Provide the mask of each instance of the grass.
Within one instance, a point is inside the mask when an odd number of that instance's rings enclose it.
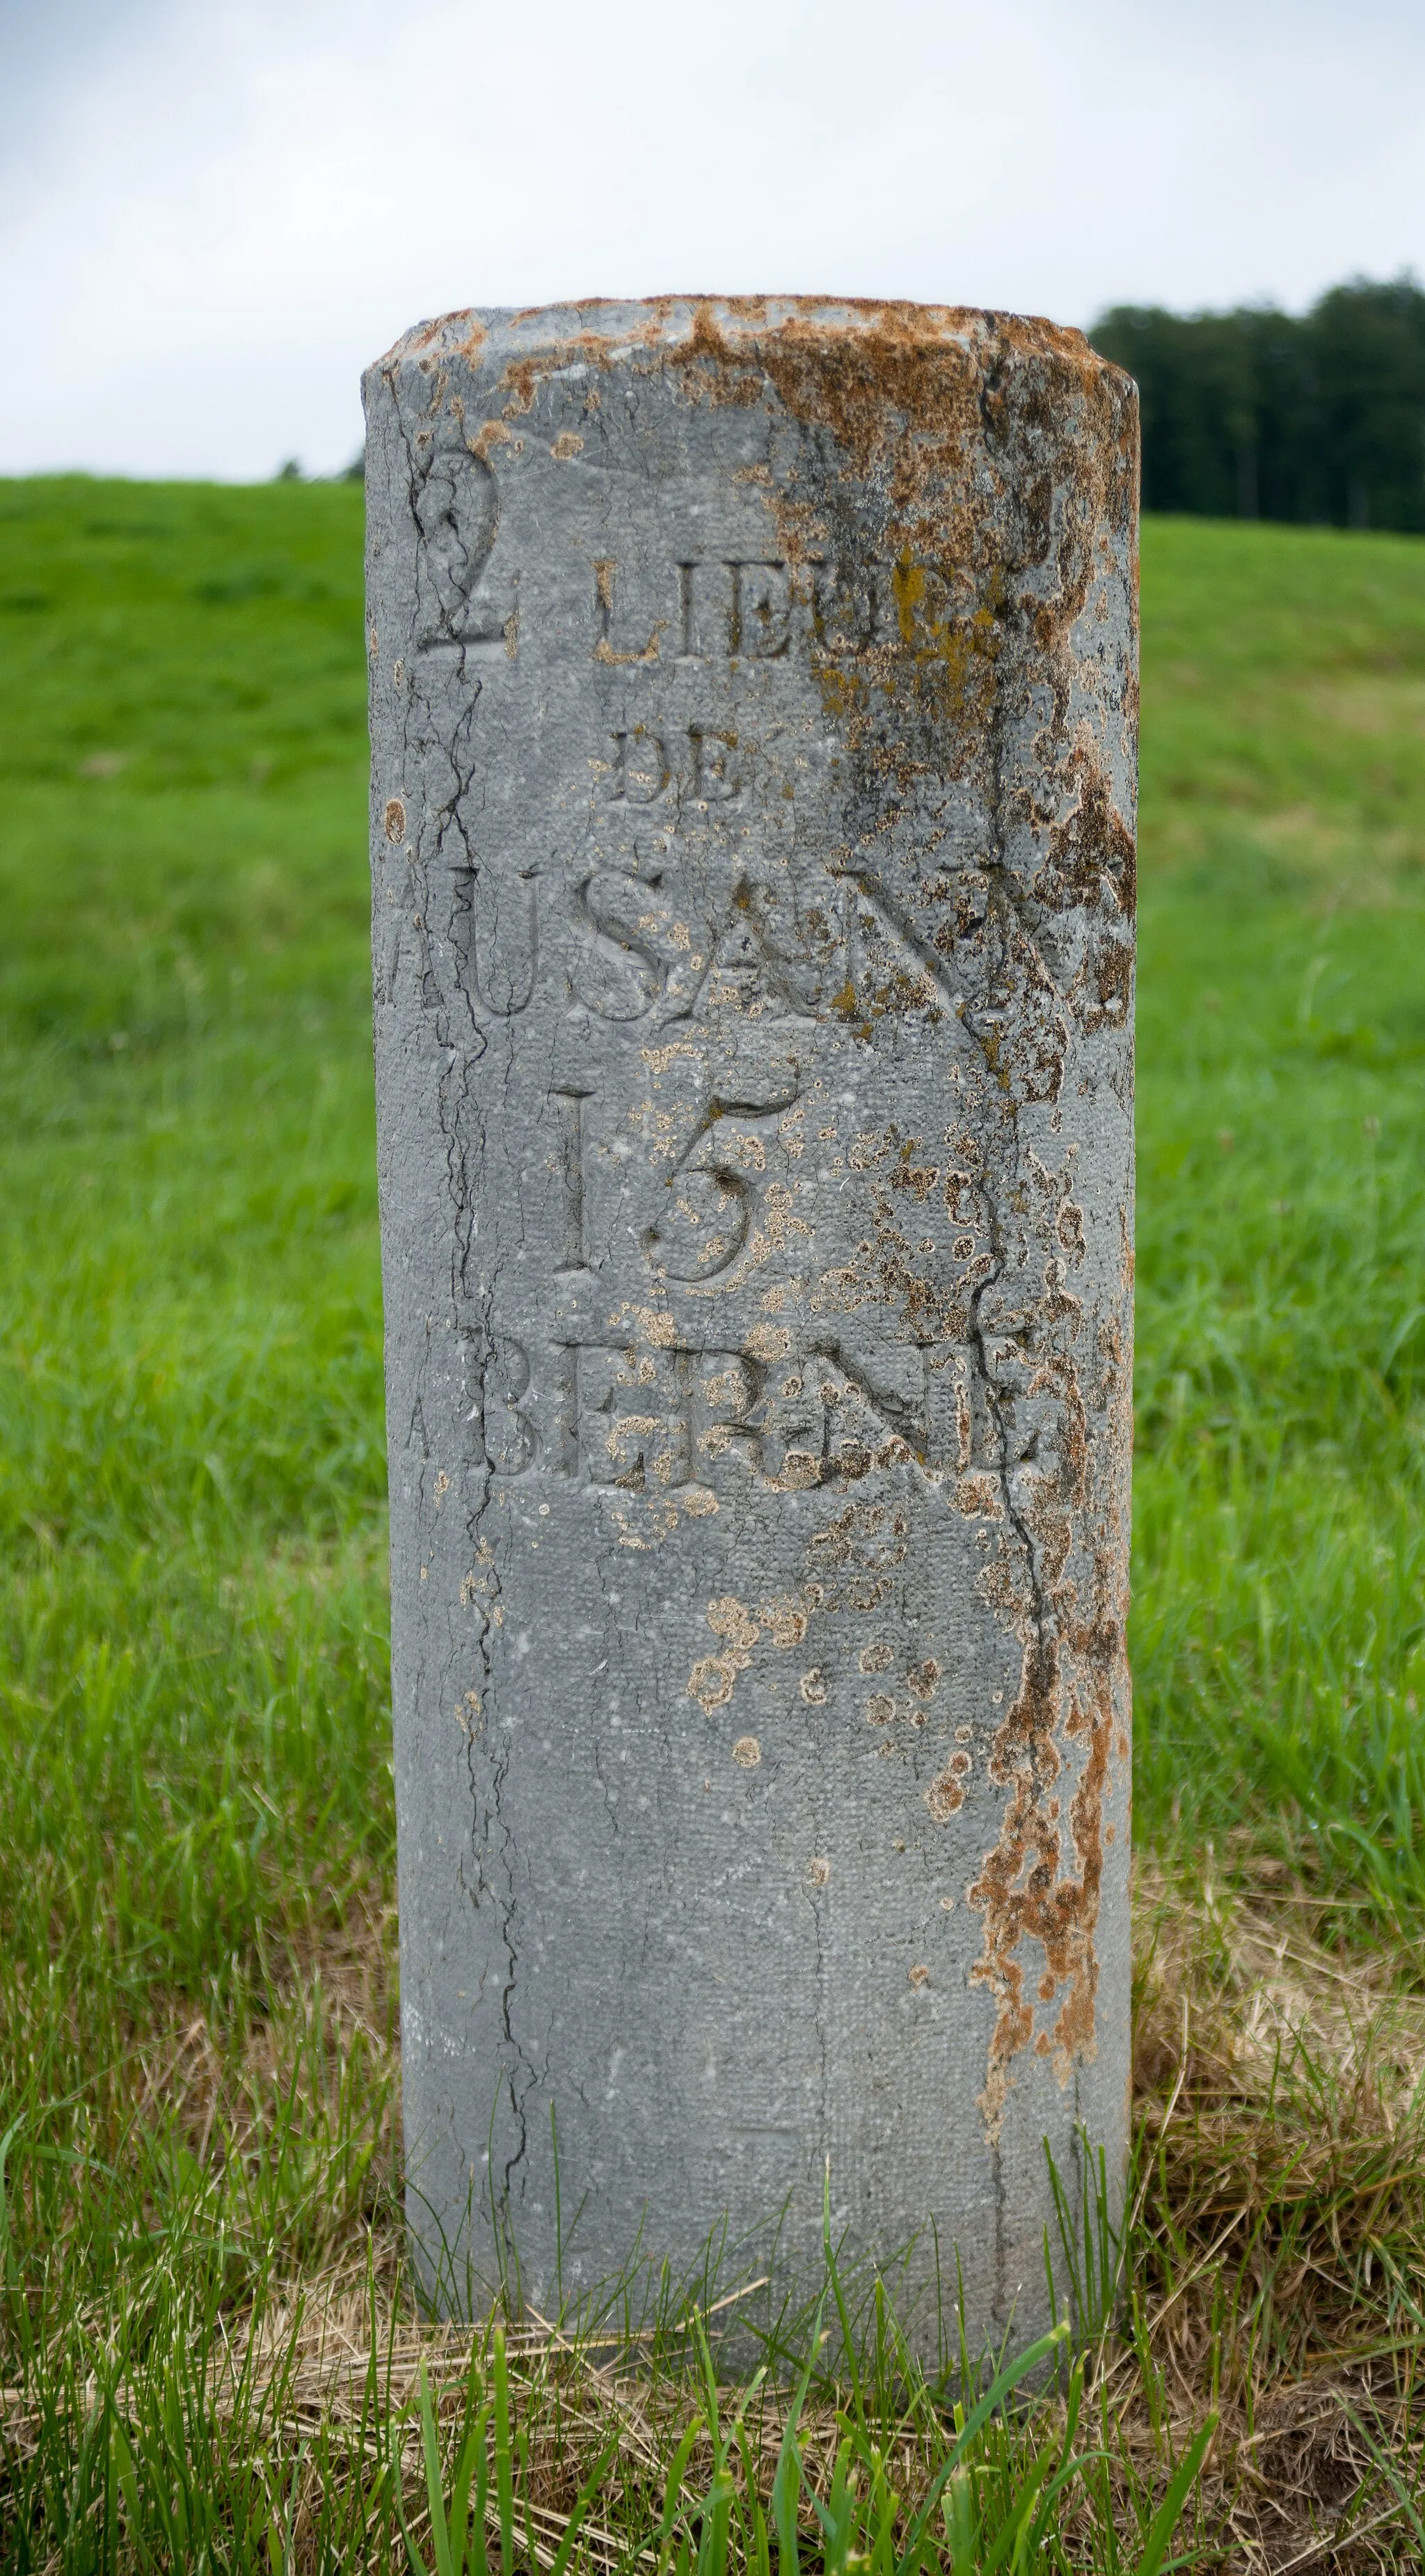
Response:
[[[401,2263],[377,1249],[369,1062],[358,494],[343,486],[224,491],[69,481],[0,486],[0,1169],[0,2273],[0,2569],[428,2569],[553,2567],[584,2494],[566,2565],[788,2576],[794,2548],[828,2576],[903,2576],[921,2505],[944,2476],[918,2544],[929,2576],[1000,2567],[1417,2566],[1425,2480],[1414,2352],[1425,2324],[1425,1816],[1422,1440],[1425,1434],[1425,552],[1412,540],[1164,521],[1145,528],[1136,1603],[1139,1883],[1138,2162],[1116,2320],[1080,2282],[1081,2323],[1099,2317],[1080,2379],[956,2429],[953,2396],[906,2369],[874,2295],[816,2355],[811,2319],[792,2320],[752,2386],[707,2288],[685,2284],[563,2335],[528,2319],[462,2336],[420,2322]],[[451,2490],[486,2482],[468,2536]]]
[[[1420,1907],[1425,1743],[1415,1717],[1425,1678],[1425,1176],[1419,1144],[1425,1100],[1425,558],[1417,546],[1166,522],[1146,531],[1140,1139],[1139,1371],[1134,1657],[1140,1725],[1139,1816],[1154,1833],[1180,1814],[1190,1840],[1244,1826],[1255,1844],[1402,1930]]]

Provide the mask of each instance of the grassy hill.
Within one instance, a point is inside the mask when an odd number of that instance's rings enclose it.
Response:
[[[1139,1831],[1237,1829],[1390,1918],[1421,1900],[1422,1735],[1415,1718],[1425,1679],[1425,1130],[1425,554],[1415,542],[1168,521],[1145,527],[1139,1147],[1138,1460],[1133,1644],[1140,1723]]]
[[[218,2406],[203,2375],[217,2336],[305,2279],[403,2315],[394,2216],[391,1876],[379,1309],[369,1031],[359,493],[347,486],[153,487],[71,479],[0,486],[0,2108],[0,2253],[5,2261],[0,2564],[120,2565],[133,2515],[158,2563],[285,2563],[274,2479],[307,2477],[299,2564],[404,2561],[385,2488],[280,2430]],[[1201,1915],[1204,1847],[1228,1888],[1187,1966],[1163,1925],[1143,1979],[1145,2195],[1132,2261],[1144,2342],[1099,2502],[1085,2471],[1072,2564],[1100,2564],[1110,2518],[1145,2524],[1172,2446],[1149,2422],[1163,2300],[1201,2327],[1191,2383],[1223,2399],[1225,2355],[1251,2341],[1239,2407],[1347,2353],[1357,2412],[1380,2395],[1363,2362],[1425,2323],[1425,2184],[1401,2181],[1394,2093],[1355,2130],[1389,2169],[1364,2222],[1358,2167],[1338,2159],[1302,2199],[1302,2157],[1338,2117],[1298,2071],[1255,2111],[1279,2161],[1206,2266],[1214,2203],[1180,2137],[1188,1990],[1221,2019],[1273,1888],[1310,1941],[1311,1976],[1410,1990],[1425,1911],[1425,795],[1425,552],[1415,540],[1164,520],[1144,527],[1136,1680],[1138,1837]],[[1277,2294],[1303,2247],[1323,2243],[1334,2292],[1298,2333]],[[178,2480],[192,2527],[180,2550],[155,2501]],[[112,2392],[143,2388],[149,2453]],[[1215,2496],[1238,2476],[1220,2441]]]

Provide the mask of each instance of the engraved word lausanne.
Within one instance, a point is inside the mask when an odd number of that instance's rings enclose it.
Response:
[[[710,978],[742,982],[775,1014],[811,1021],[834,1016],[860,1027],[890,993],[900,1007],[963,1015],[964,997],[950,957],[919,929],[907,910],[867,864],[858,860],[829,874],[801,900],[785,880],[739,872],[714,903],[673,894],[662,866],[596,869],[581,881],[574,894],[574,927],[579,944],[570,970],[574,997],[609,1023],[669,1025],[690,1019]]]

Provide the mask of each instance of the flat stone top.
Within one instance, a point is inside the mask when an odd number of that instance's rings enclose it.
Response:
[[[462,358],[472,364],[537,357],[559,347],[607,363],[620,356],[682,352],[717,360],[765,349],[770,342],[788,348],[839,341],[877,346],[888,355],[953,348],[967,354],[988,344],[1026,356],[1055,357],[1082,373],[1116,375],[1120,372],[1093,350],[1081,331],[1042,319],[978,308],[808,296],[689,297],[627,301],[596,299],[538,308],[469,308],[417,324],[399,338],[377,367]]]

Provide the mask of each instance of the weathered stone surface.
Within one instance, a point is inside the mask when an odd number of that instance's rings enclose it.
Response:
[[[1080,2122],[1122,2169],[1128,2065],[1128,1689],[1136,431],[1132,387],[1071,331],[982,313],[768,299],[458,315],[414,332],[368,375],[375,988],[388,1366],[406,2133],[416,2233],[493,2274],[493,2229],[512,2232],[527,2288],[553,2295],[556,2111],[567,2289],[606,2274],[634,2247],[687,2264],[724,2214],[748,2261],[815,2257],[828,2156],[834,2224],[860,2250],[961,2256],[972,2332],[1027,2331],[1044,2313],[1045,2137],[1070,2175]]]

